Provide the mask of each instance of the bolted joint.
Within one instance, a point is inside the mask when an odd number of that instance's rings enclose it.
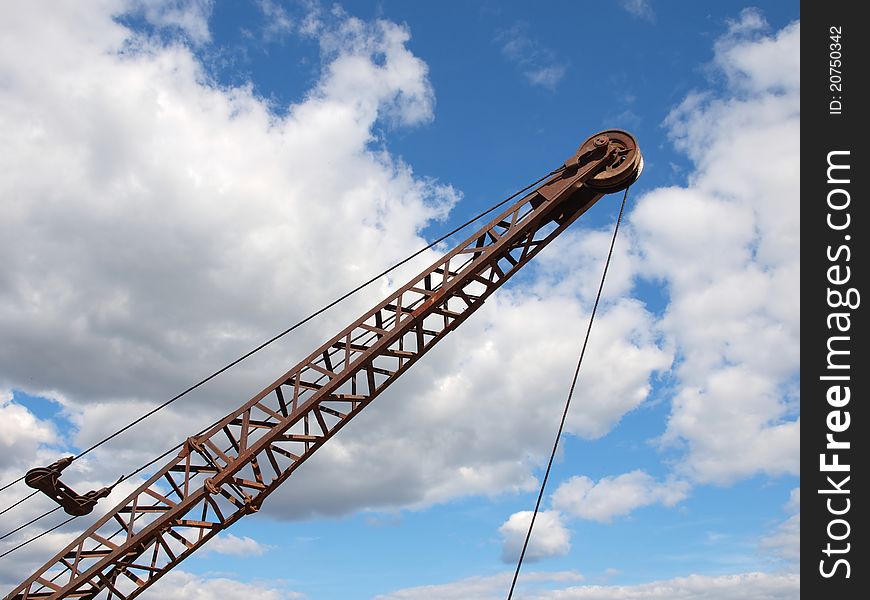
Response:
[[[243,510],[245,514],[252,514],[258,512],[260,509],[260,503],[255,501],[250,497],[246,497],[244,505]]]
[[[211,495],[215,495],[219,494],[220,485],[215,482],[213,478],[208,478],[204,481],[203,485],[206,492]]]
[[[581,166],[585,165],[595,160],[601,160],[606,156],[609,149],[608,144],[610,140],[606,133],[602,133],[588,140],[581,145],[572,157],[569,158],[564,164],[565,171],[564,176],[573,176]]]

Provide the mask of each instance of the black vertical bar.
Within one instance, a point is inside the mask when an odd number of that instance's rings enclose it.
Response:
[[[866,549],[870,539],[866,529],[867,493],[866,461],[859,461],[858,454],[867,455],[867,411],[868,371],[860,348],[868,344],[867,324],[863,280],[867,268],[865,236],[870,235],[866,182],[869,170],[864,112],[868,109],[866,83],[868,23],[860,16],[862,3],[841,1],[802,3],[801,64],[802,93],[801,170],[802,333],[801,554],[801,588],[807,598],[864,598],[868,588]]]

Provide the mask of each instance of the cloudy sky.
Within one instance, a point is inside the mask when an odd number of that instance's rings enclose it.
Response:
[[[646,170],[629,192],[629,207],[562,445],[530,546],[517,599],[793,598],[799,595],[799,54],[798,2],[555,2],[533,11],[526,3],[475,2],[449,7],[396,2],[328,4],[316,1],[94,0],[90,2],[7,2],[0,11],[0,391],[0,484],[91,444],[474,214],[560,165],[588,135],[613,126],[634,132],[645,154]],[[600,203],[308,462],[265,505],[148,591],[143,598],[496,599],[505,597],[568,386],[619,205],[611,196]],[[439,253],[435,249],[69,468],[63,479],[80,492],[115,481],[247,399]],[[10,589],[72,539],[83,525],[75,521],[0,560],[0,584]],[[0,536],[53,506],[36,498],[0,516]],[[57,514],[0,541],[2,552],[60,522]],[[21,483],[0,493],[2,509],[29,491]]]

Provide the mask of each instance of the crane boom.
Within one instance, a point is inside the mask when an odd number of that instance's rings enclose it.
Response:
[[[607,130],[590,137],[553,175],[254,396],[205,432],[187,439],[179,453],[7,596],[6,600],[74,598],[133,598],[217,534],[261,506],[262,502],[320,447],[439,341],[477,310],[490,295],[605,194],[626,188],[638,177],[643,163],[635,138],[621,130]]]

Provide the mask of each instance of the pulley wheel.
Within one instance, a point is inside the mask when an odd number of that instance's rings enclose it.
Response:
[[[585,182],[586,186],[602,193],[611,193],[624,190],[638,178],[643,167],[643,158],[636,140],[632,135],[625,131],[616,129],[600,131],[588,139],[578,148],[577,155],[581,155],[596,148],[604,147],[613,148],[615,152],[613,159],[604,169]]]

